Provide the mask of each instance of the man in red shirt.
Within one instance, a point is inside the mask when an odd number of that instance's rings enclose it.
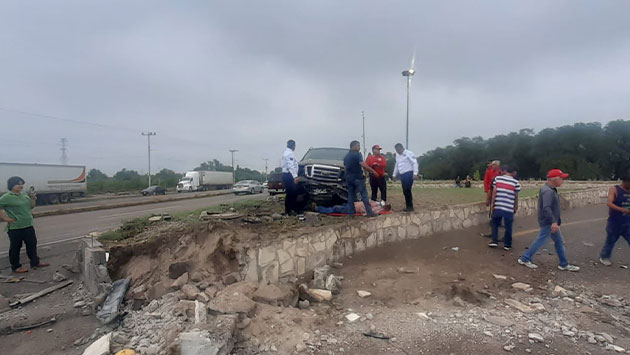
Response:
[[[381,193],[381,200],[383,205],[386,201],[387,188],[386,183],[387,173],[385,172],[386,164],[386,158],[381,153],[382,148],[378,145],[374,145],[372,148],[372,155],[368,156],[366,160],[366,164],[376,172],[370,175],[370,184],[372,193],[371,196],[371,200],[377,201],[377,193],[379,189]]]
[[[500,167],[500,160],[495,160],[488,163],[488,166],[484,178],[484,190],[486,194],[486,205],[490,207],[490,202],[492,195],[492,186],[494,179],[498,176],[502,175],[502,171]],[[487,237],[491,237],[493,233],[489,232],[490,233],[481,233],[482,236]],[[492,211],[490,208],[489,216],[490,220],[492,217]],[[492,223],[490,221],[490,226]]]

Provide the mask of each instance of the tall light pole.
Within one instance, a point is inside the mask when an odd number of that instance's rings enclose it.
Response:
[[[263,159],[265,162],[265,181],[269,180],[268,179],[268,160],[270,159],[266,158],[263,158]]]
[[[363,132],[362,138],[363,142],[363,149],[364,155],[363,153],[363,158],[366,159],[367,149],[366,151],[365,134],[365,117],[363,109],[361,112],[362,116]]]
[[[409,69],[402,72],[403,76],[407,77],[407,92],[406,115],[406,139],[405,148],[409,150],[409,117],[410,95],[410,88],[412,76],[415,74],[415,70],[413,68],[413,60],[412,63],[412,67]]]
[[[234,153],[239,151],[235,149],[230,149],[232,150],[229,150],[231,154],[232,163],[230,164],[232,165],[233,185],[235,182],[235,175],[234,158]]]
[[[145,132],[147,133],[142,132],[143,137],[144,136],[147,136],[148,142],[148,185],[151,186],[151,154],[150,137],[156,135],[156,132]]]

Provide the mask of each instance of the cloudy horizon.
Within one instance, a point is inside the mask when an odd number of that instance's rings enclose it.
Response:
[[[60,163],[60,138],[68,138],[68,163],[97,168],[109,174],[124,168],[147,172],[147,143],[141,132],[157,132],[152,139],[152,172],[168,168],[182,173],[213,157],[230,165],[230,149],[238,149],[236,164],[263,171],[267,157],[270,170],[277,166],[287,139],[297,140],[297,156],[302,156],[310,146],[346,147],[352,139],[361,140],[361,110],[366,112],[366,145],[380,144],[389,152],[397,141],[405,142],[406,82],[400,71],[407,69],[415,49],[416,71],[411,88],[410,149],[420,154],[464,136],[486,138],[525,128],[539,130],[580,122],[604,122],[630,118],[630,20],[630,1],[584,2],[562,1],[534,2],[482,1],[367,3],[363,1],[302,3],[283,1],[244,3],[233,1],[223,3],[143,1],[46,1],[38,2],[4,1],[0,7],[0,121],[5,128],[0,161],[50,163]]]

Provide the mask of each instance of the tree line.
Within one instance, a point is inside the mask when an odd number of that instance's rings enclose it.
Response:
[[[454,179],[458,176],[463,178],[467,176],[483,177],[488,160],[501,160],[502,164],[512,165],[518,167],[518,174],[521,179],[532,178],[537,179],[544,178],[547,171],[553,168],[558,168],[569,173],[574,180],[610,180],[619,178],[629,166],[630,156],[630,121],[616,120],[603,125],[599,123],[580,123],[554,128],[549,128],[536,133],[531,129],[522,129],[518,131],[485,139],[481,137],[465,137],[455,140],[452,145],[431,150],[418,158],[421,173],[425,179]]]

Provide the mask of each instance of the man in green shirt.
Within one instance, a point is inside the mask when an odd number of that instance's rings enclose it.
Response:
[[[11,177],[7,182],[8,192],[0,196],[0,219],[7,223],[7,230],[10,242],[9,255],[12,271],[18,273],[23,273],[29,270],[21,266],[20,261],[20,252],[23,244],[26,244],[26,252],[32,268],[38,267],[49,266],[49,264],[41,262],[37,254],[37,240],[35,231],[33,225],[33,218],[31,210],[35,205],[36,201],[36,196],[33,191],[28,195],[22,193],[24,188],[25,181],[19,177]]]

